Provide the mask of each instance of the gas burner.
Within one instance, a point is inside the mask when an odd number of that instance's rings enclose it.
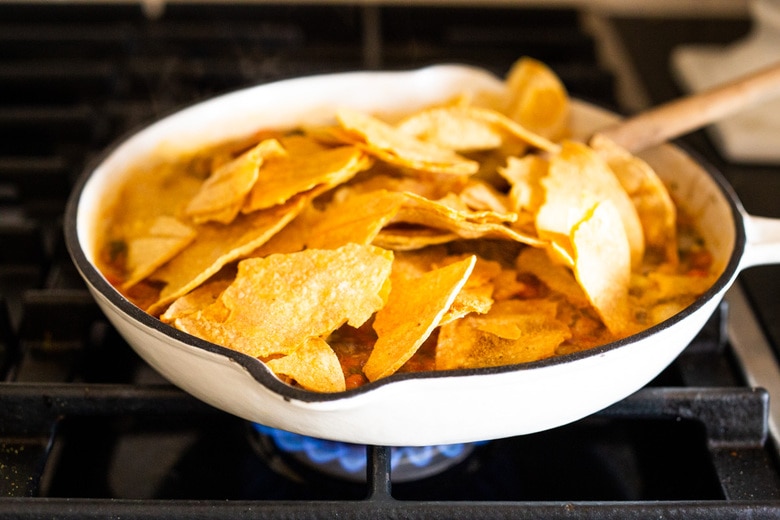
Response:
[[[259,454],[269,462],[273,461],[279,471],[294,477],[294,472],[279,459],[277,455],[286,455],[308,467],[327,475],[354,482],[366,482],[367,450],[365,445],[354,444],[320,439],[252,423],[252,443]],[[468,457],[476,447],[484,442],[412,447],[391,447],[391,464],[392,480],[397,483],[415,481],[436,475],[458,464]]]

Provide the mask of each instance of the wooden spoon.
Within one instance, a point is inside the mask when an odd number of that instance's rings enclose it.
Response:
[[[780,96],[780,62],[728,82],[689,96],[677,99],[640,113],[596,132],[631,152],[637,152],[683,135],[750,107]]]

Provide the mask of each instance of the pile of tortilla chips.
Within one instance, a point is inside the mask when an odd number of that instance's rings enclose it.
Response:
[[[524,57],[509,72],[502,106],[484,106],[465,95],[394,121],[382,121],[373,115],[334,107],[334,125],[286,132],[267,132],[168,164],[148,164],[124,186],[120,204],[108,209],[102,250],[103,269],[127,297],[171,326],[261,360],[283,380],[312,391],[337,392],[404,371],[484,367],[530,362],[607,343],[657,323],[689,304],[712,283],[704,249],[696,240],[680,253],[680,229],[676,205],[650,165],[601,137],[584,144],[567,138],[569,99],[563,85],[547,66]]]

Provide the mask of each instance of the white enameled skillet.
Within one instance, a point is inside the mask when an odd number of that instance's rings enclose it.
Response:
[[[315,437],[363,444],[414,446],[476,441],[531,433],[566,424],[592,414],[642,388],[672,362],[700,330],[740,271],[755,265],[780,261],[780,221],[748,215],[720,174],[676,146],[663,144],[642,153],[696,220],[721,273],[714,285],[688,308],[659,325],[634,336],[588,351],[526,364],[484,369],[398,375],[340,394],[316,394],[281,383],[261,362],[173,329],[142,311],[120,295],[94,266],[95,222],[99,209],[129,166],[154,153],[178,153],[247,134],[263,128],[295,128],[301,124],[329,123],[337,106],[370,111],[389,118],[451,97],[467,89],[486,96],[501,96],[503,83],[484,71],[464,66],[442,65],[409,72],[363,72],[309,77],[267,84],[225,95],[180,111],[141,130],[108,151],[98,164],[85,173],[74,190],[66,212],[65,230],[68,249],[95,300],[113,325],[142,358],[174,384],[211,405],[251,421]],[[583,137],[617,120],[613,113],[576,101],[572,123]]]

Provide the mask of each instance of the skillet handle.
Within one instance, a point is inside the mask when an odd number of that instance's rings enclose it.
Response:
[[[780,263],[780,219],[747,215],[745,217],[745,225],[747,242],[744,254],[742,259],[741,268],[745,268],[753,266],[772,264]]]

